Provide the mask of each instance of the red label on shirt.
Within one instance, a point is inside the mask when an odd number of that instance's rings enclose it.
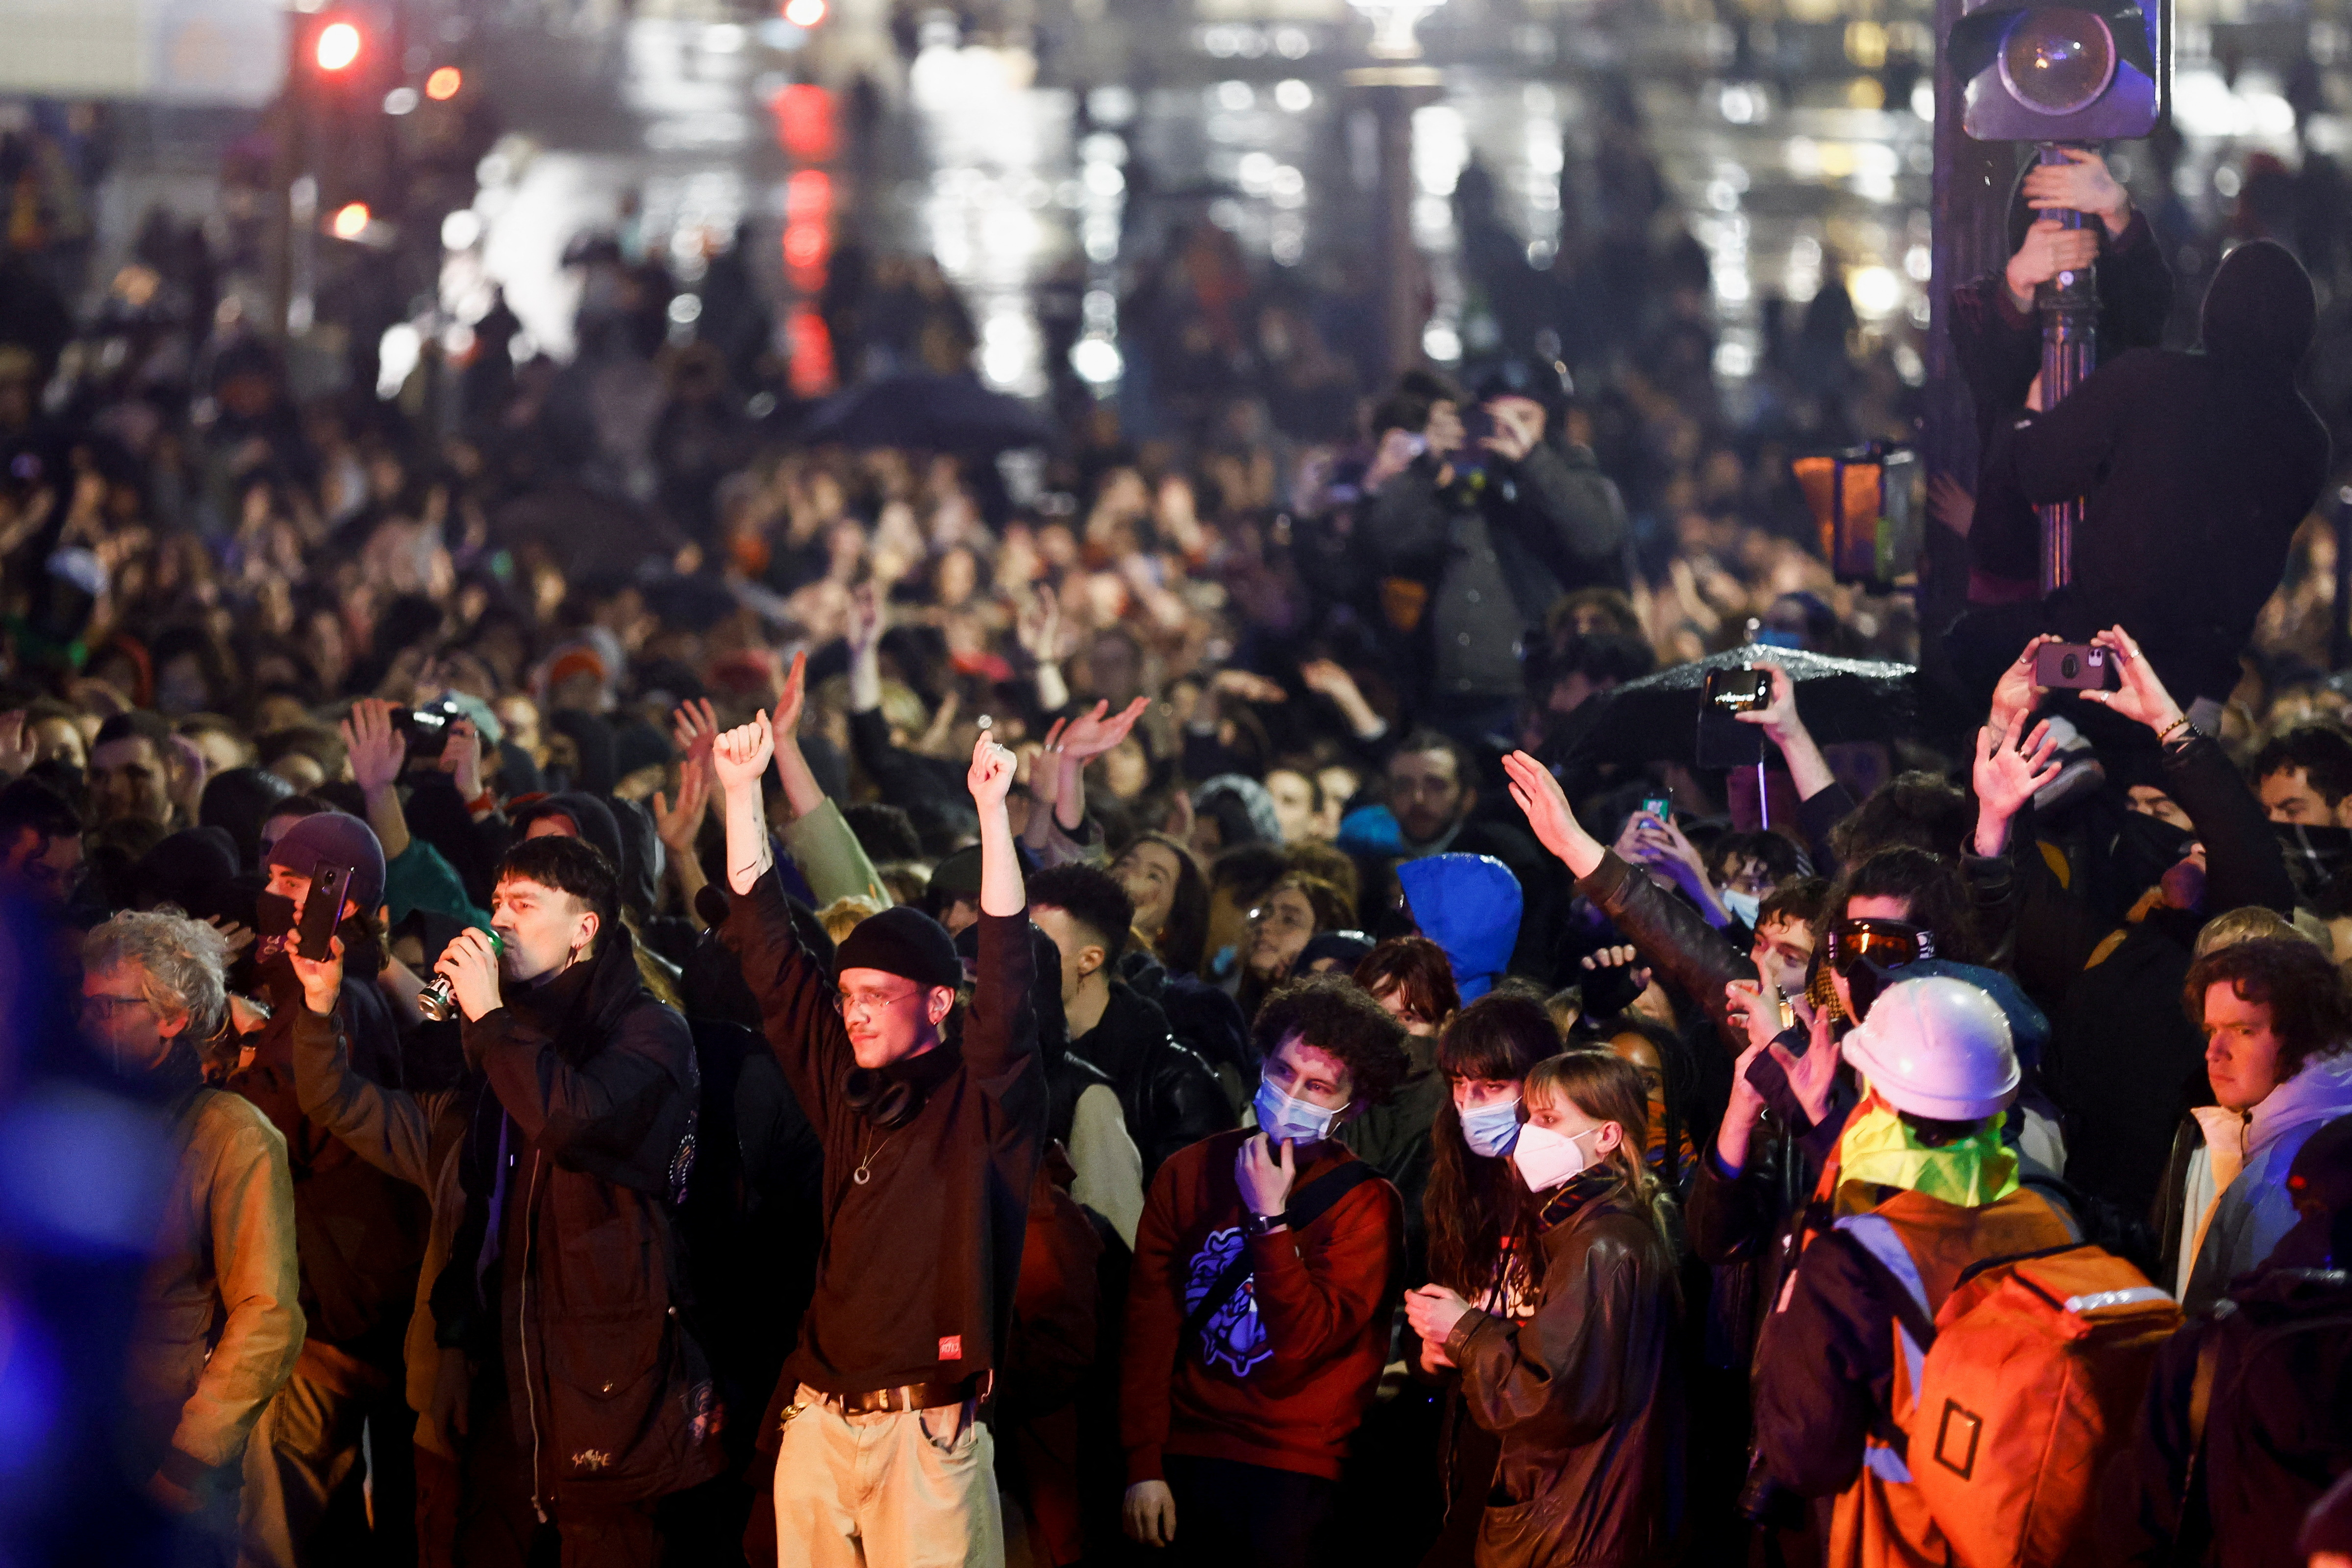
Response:
[[[961,1360],[961,1335],[940,1336],[938,1342],[938,1359],[941,1362],[953,1362]]]

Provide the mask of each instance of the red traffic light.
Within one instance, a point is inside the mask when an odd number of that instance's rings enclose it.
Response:
[[[436,101],[445,101],[455,97],[463,87],[462,72],[456,67],[445,66],[432,70],[425,82],[425,95]]]
[[[357,60],[362,49],[362,37],[358,28],[350,22],[337,21],[327,25],[318,33],[315,47],[315,58],[320,70],[330,72],[339,72],[350,67]]]

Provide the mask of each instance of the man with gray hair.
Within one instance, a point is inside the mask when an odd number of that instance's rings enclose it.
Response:
[[[156,1104],[166,1117],[177,1168],[164,1197],[150,1275],[126,1370],[126,1449],[152,1497],[188,1519],[189,1561],[228,1561],[235,1550],[243,1452],[257,1418],[291,1372],[305,1333],[297,1296],[296,1240],[291,1184],[284,1138],[249,1101],[205,1083],[199,1045],[219,1027],[226,1009],[224,938],[210,926],[172,913],[124,913],[91,930],[83,946],[82,1034],[134,1096]]]

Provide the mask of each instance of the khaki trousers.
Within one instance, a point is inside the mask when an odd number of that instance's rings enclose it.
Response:
[[[774,1485],[779,1568],[1001,1568],[1004,1562],[1003,1526],[994,1477],[992,1436],[967,1406],[921,1411],[846,1416],[803,1385],[782,1428]]]

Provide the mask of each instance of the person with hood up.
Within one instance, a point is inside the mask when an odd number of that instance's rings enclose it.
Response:
[[[2312,280],[2289,251],[2272,241],[2252,241],[2231,251],[2216,270],[2201,306],[2201,352],[2136,350],[2104,365],[2054,406],[2021,414],[1990,444],[1978,514],[2006,506],[2008,486],[2032,505],[2085,500],[2074,544],[2074,582],[2038,608],[2042,625],[2079,643],[2098,628],[2122,623],[2147,651],[2168,688],[2189,699],[2191,716],[2212,718],[2240,678],[2238,660],[2261,607],[2279,583],[2291,538],[2315,501],[2327,471],[2326,427],[2295,388],[2295,369],[2312,343],[2316,309]]]
[[[2183,986],[2183,1005],[2207,1036],[2206,1065],[2215,1103],[2196,1107],[2183,1122],[2158,1212],[2167,1270],[2159,1281],[2172,1286],[2187,1311],[2198,1312],[2218,1301],[2232,1279],[2259,1264],[2296,1220],[2287,1174],[2297,1151],[2320,1125],[2352,1110],[2352,1002],[2326,954],[2298,937],[2273,937],[2223,946],[2195,961]]]
[[[1395,873],[1418,930],[1446,952],[1460,1001],[1466,1003],[1486,994],[1507,968],[1517,942],[1523,909],[1522,891],[1517,876],[1500,861],[1489,855],[1448,852],[1399,862]]]

